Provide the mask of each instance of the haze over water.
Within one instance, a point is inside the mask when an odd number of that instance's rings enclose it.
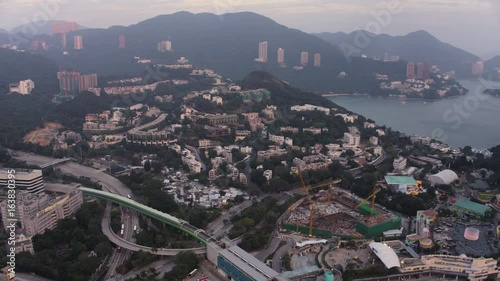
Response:
[[[406,100],[405,102],[397,100],[359,96],[346,96],[326,97],[339,105],[373,120],[380,125],[385,125],[409,135],[416,135],[433,137],[433,131],[443,129],[445,137],[443,142],[457,148],[469,145],[475,148],[490,148],[500,144],[500,98],[488,96],[485,101],[480,101],[475,110],[465,110],[464,118],[454,111],[454,106],[459,105],[463,106],[467,99],[473,99],[471,95],[475,95],[478,88],[483,88],[478,80],[461,80],[460,83],[470,91],[464,96],[436,101]],[[448,112],[448,120],[443,116]],[[452,122],[449,117],[454,117]]]

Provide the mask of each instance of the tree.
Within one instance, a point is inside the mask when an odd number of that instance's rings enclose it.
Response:
[[[234,198],[234,202],[239,203],[245,202],[244,201],[244,197],[242,195],[238,195]]]
[[[355,152],[353,150],[349,149],[350,150],[345,151],[345,155],[348,157],[352,157],[355,156]]]
[[[266,182],[267,181],[266,177],[263,176],[263,171],[261,170],[252,170],[251,175],[251,181],[258,185],[259,186],[263,186]]]
[[[472,155],[472,150],[471,146],[465,146],[462,150],[463,153],[468,156]]]
[[[151,171],[151,164],[149,160],[147,160],[144,165],[144,170],[147,172]]]

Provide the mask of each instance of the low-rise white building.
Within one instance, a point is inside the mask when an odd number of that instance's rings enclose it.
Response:
[[[344,138],[343,140],[346,145],[351,146],[355,147],[359,146],[360,142],[360,136],[359,134],[355,135],[357,134],[346,133],[348,132],[344,133]]]
[[[283,145],[285,142],[285,138],[284,136],[280,136],[271,134],[269,134],[269,141],[274,142],[280,145]]]
[[[9,84],[9,89],[10,93],[18,93],[24,95],[30,94],[31,92],[35,87],[35,82],[30,79],[26,79],[28,80],[23,80],[16,83]]]
[[[294,111],[302,112],[305,111],[319,111],[323,112],[328,115],[330,114],[330,109],[324,107],[307,104],[303,104],[305,105],[296,105],[291,107],[291,110]]]
[[[401,171],[405,169],[407,165],[407,159],[401,156],[395,159],[394,159],[393,163],[393,167],[395,171]]]
[[[378,137],[374,136],[371,136],[369,140],[371,144],[376,145],[378,145],[378,141],[379,141]]]

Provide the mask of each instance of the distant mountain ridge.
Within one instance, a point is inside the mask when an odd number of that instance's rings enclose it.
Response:
[[[348,62],[341,50],[317,36],[284,26],[264,16],[255,13],[247,12],[218,15],[207,13],[193,14],[185,11],[172,14],[159,16],[128,26],[113,26],[106,29],[100,28],[86,29],[67,33],[67,55],[61,51],[61,36],[38,35],[31,38],[46,41],[49,49],[32,51],[56,61],[60,67],[85,73],[96,73],[100,76],[133,76],[144,72],[147,64],[137,63],[135,57],[150,59],[152,63],[175,64],[180,57],[186,57],[194,67],[213,69],[224,77],[234,80],[240,80],[253,71],[266,71],[297,87],[318,92],[368,92],[379,88],[381,82],[375,79],[375,73],[383,73],[400,80],[405,74],[405,62],[385,63],[368,59],[353,59]],[[258,44],[263,41],[268,41],[268,63],[255,62],[259,52]],[[157,49],[158,41],[172,40],[173,52],[160,53]],[[286,68],[277,62],[277,48],[284,48]],[[77,35],[83,36],[83,49],[75,50],[73,37]],[[308,52],[309,63],[301,68],[301,52]],[[321,54],[321,67],[313,67],[315,53]],[[125,36],[125,48],[118,48],[120,35]],[[29,39],[20,47],[27,50],[31,48]],[[338,78],[340,73],[344,73],[342,78]]]
[[[61,23],[67,23],[70,21],[60,20],[46,20],[48,21],[31,22],[27,24],[20,25],[15,27],[10,30],[10,33],[26,33],[32,36],[45,34],[46,35],[52,35],[53,28],[52,30],[52,28],[54,24]],[[79,30],[87,29],[86,27],[79,25]]]
[[[489,70],[493,70],[497,68],[500,68],[500,55],[498,55],[486,61],[485,62],[485,68]]]
[[[194,14],[187,12],[180,12],[172,14],[157,16],[129,26],[113,26],[107,29],[87,29],[69,33],[67,37],[69,55],[64,56],[55,50],[41,53],[55,60],[58,64],[84,72],[96,72],[100,75],[136,75],[144,70],[145,65],[136,63],[133,58],[138,57],[176,64],[179,57],[189,58],[189,63],[202,68],[211,68],[226,77],[239,80],[251,72],[257,70],[269,71],[281,78],[312,90],[325,90],[329,86],[332,75],[336,76],[345,69],[346,61],[341,51],[325,41],[313,35],[281,25],[270,19],[255,13],[247,12],[218,15],[207,13]],[[258,44],[263,41],[268,41],[268,63],[259,63],[254,60],[258,57]],[[294,70],[291,67],[300,65],[300,58],[303,51],[309,52],[309,63],[302,72]],[[159,41],[171,40],[173,52],[161,53],[156,49]],[[277,48],[284,48],[287,68],[280,67],[277,61]],[[83,35],[83,50],[73,50],[73,35]],[[321,53],[321,68],[313,68],[313,57],[315,53]],[[125,35],[126,48],[118,49],[118,37]],[[52,46],[60,46],[60,37],[53,35]]]
[[[359,36],[360,32],[367,34],[368,42],[367,46],[363,48],[359,48],[359,56],[363,54],[372,57],[376,56],[383,57],[386,52],[390,55],[400,56],[401,59],[414,62],[427,61],[437,65],[441,69],[446,71],[455,70],[459,76],[467,76],[471,75],[471,64],[480,59],[478,56],[441,41],[426,31],[420,30],[401,36],[393,36],[385,34],[372,34],[365,31],[355,31],[349,34],[341,32],[333,33],[323,32],[315,35],[329,42],[336,47],[340,45],[356,47],[355,41],[355,37]]]

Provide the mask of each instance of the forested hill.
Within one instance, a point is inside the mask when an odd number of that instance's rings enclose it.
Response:
[[[23,80],[30,79],[35,82],[35,89],[33,93],[35,95],[39,94],[52,95],[56,93],[58,89],[57,72],[57,67],[54,61],[52,61],[40,55],[32,54],[25,52],[21,52],[0,48],[0,95],[4,95],[9,91],[8,88],[9,83],[14,83]]]

